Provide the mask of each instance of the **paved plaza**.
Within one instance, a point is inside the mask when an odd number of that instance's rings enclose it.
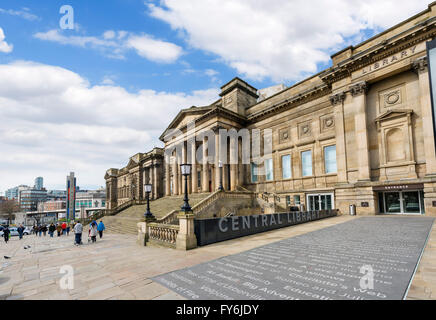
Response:
[[[88,244],[85,239],[83,246],[77,247],[73,245],[73,236],[56,238],[29,236],[20,241],[15,237],[6,245],[2,240],[0,244],[0,299],[186,299],[190,296],[182,296],[153,280],[157,277],[179,270],[197,266],[221,258],[232,259],[232,255],[249,252],[253,249],[273,245],[280,245],[280,241],[292,241],[292,238],[318,230],[333,226],[338,227],[347,222],[357,223],[362,219],[386,219],[390,217],[361,217],[340,216],[323,220],[214,244],[186,252],[161,247],[141,247],[136,244],[136,237],[129,235],[105,234],[104,238],[95,244]],[[408,299],[436,299],[436,268],[434,268],[436,257],[436,231],[433,225],[430,238],[415,277],[408,294]],[[74,289],[61,289],[60,283],[63,276],[60,271],[63,266],[71,266],[74,271]],[[421,228],[422,217],[417,217],[417,222],[413,228]],[[407,237],[412,236],[413,232],[406,231]],[[417,239],[417,248],[423,239]],[[398,217],[398,219],[407,219],[407,217]],[[4,255],[11,258],[5,260]]]

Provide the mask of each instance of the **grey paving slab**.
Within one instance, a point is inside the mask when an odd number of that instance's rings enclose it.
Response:
[[[188,299],[221,299],[225,300],[242,299],[281,299],[286,300],[309,299],[331,300],[404,299],[434,220],[426,217],[363,217],[354,220],[263,246],[240,253],[165,274],[152,279]]]

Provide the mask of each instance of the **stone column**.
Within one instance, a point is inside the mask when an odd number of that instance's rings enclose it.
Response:
[[[237,147],[237,143],[234,139],[230,139],[230,190],[232,191],[236,190],[237,181],[238,173],[237,169],[238,155],[239,154],[235,153]]]
[[[154,199],[158,199],[159,197],[160,184],[161,182],[158,176],[158,170],[159,164],[155,162],[153,165],[153,181]]]
[[[206,137],[203,137],[203,156],[202,163],[203,161],[202,170],[202,191],[205,192],[209,192],[209,173],[207,159],[207,141]]]
[[[173,187],[173,195],[178,195],[179,193],[179,189],[178,168],[176,156],[172,158],[173,162],[172,164],[173,166]]]
[[[353,103],[353,109],[355,113],[355,125],[356,145],[356,149],[355,151],[358,155],[359,175],[358,180],[365,181],[370,181],[369,147],[367,130],[366,111],[366,95],[368,88],[367,82],[360,82],[355,84],[350,87],[351,94],[353,98],[352,105]]]
[[[427,57],[422,57],[413,62],[413,67],[418,75],[419,83],[419,93],[422,116],[423,127],[424,145],[426,165],[426,175],[436,175],[436,164],[435,145],[433,129],[433,120],[429,77],[427,63]]]
[[[196,156],[196,145],[195,136],[191,142],[191,156],[192,166],[191,175],[192,193],[197,193],[198,191],[197,171]]]
[[[215,183],[215,190],[218,190],[220,186],[220,175],[219,160],[220,162],[219,153],[220,142],[219,135],[219,130],[216,130],[215,137],[215,159],[214,163],[215,171],[215,179],[214,177]]]
[[[165,164],[165,195],[168,196],[170,195],[170,168],[169,159],[166,159]]]
[[[346,183],[348,180],[346,156],[345,127],[344,126],[344,114],[343,109],[346,96],[345,92],[340,92],[330,97],[331,104],[334,106],[334,121],[336,141],[336,149],[337,173],[338,183]]]

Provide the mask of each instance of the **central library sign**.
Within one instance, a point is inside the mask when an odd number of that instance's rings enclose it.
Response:
[[[295,212],[242,216],[238,216],[195,220],[195,232],[197,239],[197,244],[201,246],[227,240],[276,229],[335,216],[337,215],[337,210],[323,210],[319,211]]]

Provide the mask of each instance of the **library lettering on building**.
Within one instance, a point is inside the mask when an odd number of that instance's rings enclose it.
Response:
[[[106,170],[107,208],[112,211],[130,201],[144,201],[146,195],[143,184],[152,184],[151,200],[184,195],[185,181],[178,164],[190,162],[193,170],[187,179],[188,195],[204,194],[210,201],[197,212],[203,216],[224,216],[231,211],[237,215],[251,213],[286,212],[291,207],[298,207],[308,211],[338,209],[339,214],[349,214],[350,205],[354,205],[357,215],[397,214],[436,215],[436,161],[431,68],[436,75],[436,61],[432,63],[433,50],[431,44],[436,35],[436,5],[432,4],[426,10],[360,44],[348,47],[332,55],[332,67],[289,87],[279,86],[259,90],[240,78],[235,78],[222,86],[218,99],[208,105],[181,109],[160,137],[162,147],[133,155],[125,168]],[[272,131],[272,152],[264,155],[263,163],[242,163],[242,138],[232,139],[218,134],[223,129]],[[213,206],[212,195],[220,192],[227,194],[225,204],[227,212]],[[220,166],[219,148],[224,146],[228,157],[235,149],[239,162],[230,164],[227,157]],[[209,161],[197,161],[199,152]],[[175,128],[182,134],[169,136]],[[188,128],[195,124],[195,133]],[[217,152],[211,154],[212,144]],[[182,153],[175,152],[181,146]]]

